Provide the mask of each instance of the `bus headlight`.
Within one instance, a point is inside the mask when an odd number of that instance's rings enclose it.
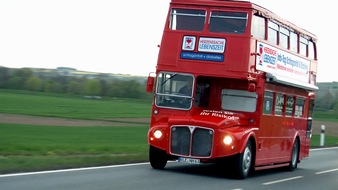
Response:
[[[225,145],[231,145],[233,141],[232,137],[228,135],[224,137],[223,142]]]
[[[156,130],[154,133],[154,137],[157,139],[160,139],[161,138],[163,134],[160,130]]]

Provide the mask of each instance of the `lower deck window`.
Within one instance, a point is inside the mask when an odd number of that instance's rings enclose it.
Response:
[[[284,110],[284,95],[282,94],[277,94],[276,96],[275,103],[275,107],[274,111],[275,115],[282,115]]]
[[[304,117],[304,110],[305,100],[302,98],[297,98],[296,101],[295,113],[295,117]]]
[[[245,90],[244,90],[222,89],[222,109],[229,110],[239,111],[250,112],[254,112],[256,111],[257,99],[258,95],[254,92],[249,92]]]
[[[264,94],[263,109],[263,113],[266,114],[272,114],[273,97],[273,92],[267,91],[266,90]]]

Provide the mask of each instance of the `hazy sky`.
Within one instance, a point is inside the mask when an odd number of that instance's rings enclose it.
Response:
[[[147,0],[143,1],[137,0],[124,1],[102,0],[0,0],[0,66],[19,68],[23,67],[54,68],[62,66],[75,68],[79,70],[108,73],[118,73],[147,76],[149,72],[154,72],[157,60],[158,49],[170,0]],[[284,18],[317,35],[319,39],[318,46],[319,63],[317,81],[322,82],[338,81],[338,75],[335,70],[337,62],[335,58],[338,39],[335,35],[336,24],[334,11],[334,6],[328,6],[332,1],[325,0],[312,2],[307,0],[253,0],[251,1],[269,9]]]

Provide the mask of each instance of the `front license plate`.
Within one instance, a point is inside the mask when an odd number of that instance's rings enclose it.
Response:
[[[186,158],[184,157],[180,157],[176,160],[179,162],[186,163],[196,164],[200,164],[200,159]]]

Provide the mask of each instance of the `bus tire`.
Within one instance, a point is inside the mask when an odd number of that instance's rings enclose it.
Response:
[[[152,168],[157,169],[164,169],[167,163],[168,157],[165,151],[152,146],[150,146],[149,149],[149,157],[150,163],[152,167]]]
[[[237,178],[242,179],[244,179],[248,177],[249,173],[252,168],[253,159],[253,155],[251,141],[249,140],[243,152],[243,153],[240,154],[237,160],[236,168]]]
[[[296,139],[293,145],[291,156],[290,165],[288,166],[288,170],[291,171],[292,171],[297,168],[298,163],[299,151],[299,143],[298,139]]]

